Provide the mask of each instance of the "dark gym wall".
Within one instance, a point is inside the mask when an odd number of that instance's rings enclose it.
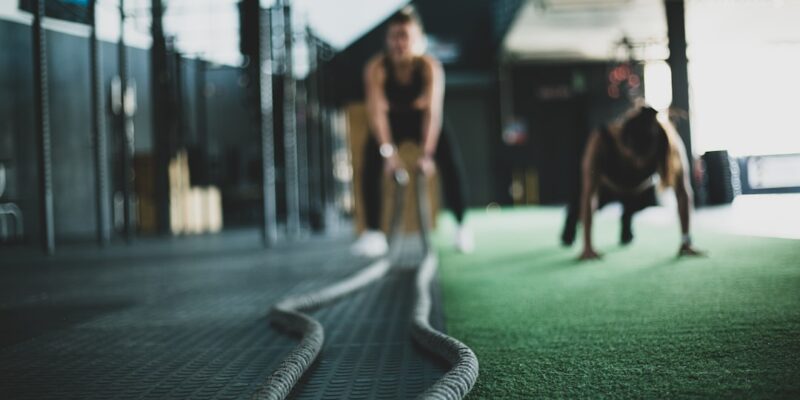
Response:
[[[135,83],[137,92],[137,109],[133,119],[135,130],[135,153],[152,153],[153,145],[152,114],[152,103],[150,94],[151,82],[149,50],[127,47],[129,79],[131,84]],[[118,65],[116,61],[116,55],[117,45],[112,43],[103,43],[103,54],[104,62],[111,61],[111,66],[104,70],[106,74],[115,74],[118,70]],[[105,87],[104,93],[106,96],[110,93],[109,78],[102,80]],[[106,97],[106,101],[110,100]]]
[[[447,88],[444,106],[444,117],[454,142],[458,149],[463,162],[466,178],[466,186],[467,204],[471,207],[482,207],[496,200],[495,195],[494,171],[491,167],[495,162],[494,158],[496,145],[494,138],[498,136],[496,119],[495,94],[494,85],[453,88]]]
[[[50,31],[47,36],[50,107],[50,125],[52,142],[53,182],[55,226],[56,237],[62,239],[66,237],[91,237],[95,231],[96,222],[94,208],[86,205],[94,204],[95,182],[93,178],[93,152],[90,108],[89,65],[89,51],[86,39]],[[18,52],[21,57],[26,52]]]
[[[94,151],[91,127],[88,38],[47,30],[50,95],[50,121],[52,141],[53,181],[56,239],[61,241],[84,240],[94,237],[96,227],[95,198]],[[26,237],[29,241],[37,238],[40,231],[38,215],[39,200],[38,193],[37,139],[34,130],[34,113],[31,41],[31,26],[0,19],[0,76],[1,92],[13,95],[0,97],[0,159],[9,164],[9,185],[2,201],[11,201],[20,206],[24,215]],[[149,59],[147,50],[128,48],[129,74],[137,86],[138,110],[134,117],[136,152],[151,151],[151,118],[148,98],[149,88]],[[107,112],[104,123],[105,133],[109,139],[110,171],[114,171],[113,160],[118,159],[113,120],[109,105],[110,81],[118,72],[117,47],[115,43],[101,43],[101,56],[103,105]]]
[[[6,165],[8,181],[6,191],[0,201],[10,201],[16,203],[22,210],[25,220],[25,232],[37,234],[39,222],[37,215],[38,199],[36,189],[36,139],[34,133],[33,104],[33,77],[31,73],[33,66],[31,51],[32,39],[30,28],[16,23],[0,20],[0,60],[0,92],[4,94],[0,99],[0,157]]]
[[[197,98],[197,68],[198,61],[194,59],[186,59],[180,58],[180,72],[182,83],[180,86],[182,100],[181,112],[182,116],[181,125],[186,136],[185,143],[190,146],[196,146],[199,142],[199,138],[197,132],[197,115],[196,115],[198,99]]]
[[[192,184],[219,186],[222,191],[225,225],[255,225],[258,220],[241,207],[257,201],[259,177],[260,153],[240,67],[210,65],[206,62],[177,56],[173,54],[180,85],[179,99],[172,99],[179,122],[175,146],[189,150]],[[88,38],[47,30],[50,89],[51,131],[53,147],[54,207],[57,241],[82,241],[94,239],[96,226],[94,151],[91,124]],[[33,243],[39,238],[37,140],[34,130],[31,29],[29,25],[0,19],[0,89],[9,96],[0,96],[0,159],[9,169],[9,186],[1,201],[10,201],[19,205],[24,215],[26,239]],[[137,109],[133,118],[136,155],[152,154],[153,141],[149,50],[127,47],[129,83],[136,86]],[[112,80],[119,72],[117,43],[100,42],[102,105],[104,112],[103,130],[108,140],[110,195],[121,188],[119,183],[121,146],[116,119],[111,110],[110,89]],[[206,91],[198,87],[197,72],[200,64],[205,74]],[[205,97],[205,116],[200,116],[198,106],[201,96]],[[206,138],[200,138],[198,126],[206,124]]]
[[[613,99],[607,95],[608,73],[612,64],[604,63],[578,63],[573,64],[517,64],[511,68],[514,115],[524,121],[527,126],[528,140],[524,145],[515,146],[502,145],[501,170],[509,170],[515,168],[533,167],[537,170],[539,178],[539,201],[544,204],[565,203],[576,186],[579,168],[579,160],[589,132],[616,117],[631,104],[623,98]],[[542,95],[543,91],[562,91],[562,94]],[[510,185],[510,176],[506,176],[507,180]]]
[[[253,226],[258,224],[261,200],[260,138],[257,128],[257,117],[249,100],[241,68],[223,66],[210,68],[205,72],[208,91],[206,107],[208,111],[206,118],[208,136],[209,168],[210,182],[219,185],[222,192],[225,226]]]
[[[213,154],[224,155],[225,151],[233,147],[242,146],[254,148],[253,152],[258,152],[257,136],[247,129],[252,124],[255,117],[247,106],[247,99],[243,88],[238,83],[241,77],[241,69],[232,67],[214,67],[206,71],[206,78],[208,89],[207,107],[208,111],[206,121],[209,134],[215,131],[219,134],[209,136],[209,151]]]

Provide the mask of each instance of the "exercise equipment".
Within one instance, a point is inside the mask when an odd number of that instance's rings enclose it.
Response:
[[[268,377],[254,395],[253,399],[285,399],[316,359],[324,345],[324,330],[321,324],[305,313],[325,306],[385,277],[399,258],[398,242],[405,190],[410,181],[408,172],[402,169],[395,172],[393,177],[395,182],[394,205],[391,222],[390,249],[387,255],[376,260],[350,277],[314,292],[289,297],[277,303],[270,311],[270,319],[276,326],[301,337],[300,342]],[[448,362],[452,369],[419,396],[425,399],[462,399],[471,389],[477,379],[479,368],[477,357],[471,349],[459,341],[433,328],[429,321],[432,303],[430,292],[430,286],[438,267],[438,258],[429,240],[430,215],[427,205],[426,179],[420,172],[416,179],[417,189],[418,214],[423,252],[423,258],[417,269],[415,288],[417,296],[412,316],[412,338],[423,348]]]
[[[705,191],[705,204],[712,205],[730,204],[741,191],[739,179],[739,173],[738,164],[732,160],[727,151],[722,150],[720,151],[710,151],[705,153],[702,157],[704,165],[704,177],[701,190]]]

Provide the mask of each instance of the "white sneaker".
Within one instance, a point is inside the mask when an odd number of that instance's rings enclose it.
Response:
[[[360,236],[351,246],[351,252],[353,255],[373,258],[374,257],[378,257],[386,254],[388,250],[388,243],[385,235],[382,231],[376,230],[365,230]]]
[[[472,253],[475,247],[475,243],[473,233],[467,228],[463,226],[458,226],[455,233],[454,244],[455,248],[460,252],[466,254]]]

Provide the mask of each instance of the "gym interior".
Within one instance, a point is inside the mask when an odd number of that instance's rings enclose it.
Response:
[[[0,0],[0,399],[276,399],[799,398],[800,389],[800,125],[795,120],[800,90],[800,0]],[[463,171],[464,226],[447,204],[442,173],[420,173],[414,164],[428,153],[419,142],[397,143],[396,154],[406,167],[381,177],[381,230],[388,239],[388,251],[374,258],[352,253],[353,243],[368,227],[364,196],[365,147],[376,127],[364,66],[385,49],[394,14],[410,8],[419,16],[426,57],[441,65],[442,119]],[[673,132],[690,198],[690,224],[683,230],[679,190],[655,182],[655,202],[626,222],[627,206],[614,201],[592,213],[585,169],[593,136],[645,104]],[[569,205],[583,198],[593,217],[594,260],[582,260],[587,212],[582,209],[573,244],[562,237]],[[472,235],[469,250],[452,243],[465,226]],[[676,250],[690,246],[699,251],[687,257]]]

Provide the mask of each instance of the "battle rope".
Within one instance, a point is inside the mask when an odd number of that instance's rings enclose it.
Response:
[[[373,262],[354,275],[317,291],[286,298],[273,306],[270,312],[271,321],[276,325],[291,333],[301,336],[300,342],[279,365],[254,395],[252,399],[279,400],[286,398],[305,372],[315,360],[322,348],[324,341],[324,329],[320,323],[302,311],[310,311],[335,301],[362,288],[386,275],[392,264],[390,260],[396,258],[398,246],[392,245],[387,255]],[[409,180],[406,170],[399,170],[394,174],[395,186],[395,211],[391,220],[392,243],[399,235],[400,215],[402,211],[405,188]]]
[[[420,232],[425,256],[418,269],[416,280],[417,300],[414,307],[412,325],[412,337],[423,347],[447,361],[452,367],[447,373],[418,397],[422,399],[441,400],[459,400],[464,398],[474,385],[479,373],[479,366],[477,358],[473,351],[460,341],[433,328],[429,322],[432,303],[431,294],[431,284],[436,273],[438,265],[438,259],[430,243],[429,231],[430,225],[430,215],[425,187],[427,183],[425,177],[421,173],[417,178],[417,197]]]
[[[300,342],[265,381],[262,387],[253,395],[254,399],[282,400],[287,397],[293,388],[315,360],[322,348],[324,341],[324,330],[320,323],[303,312],[313,310],[346,296],[372,283],[386,275],[392,266],[392,261],[397,259],[399,246],[394,243],[399,236],[400,217],[402,213],[404,192],[409,180],[406,170],[398,170],[394,176],[396,184],[394,210],[391,223],[392,245],[388,254],[372,263],[354,275],[317,291],[287,298],[274,305],[270,314],[273,323],[291,333],[301,336]],[[457,340],[431,327],[429,320],[431,305],[430,286],[437,269],[438,261],[429,241],[430,214],[427,206],[426,179],[421,173],[417,180],[418,217],[420,224],[420,232],[425,256],[417,272],[416,286],[417,298],[413,313],[412,337],[423,347],[449,362],[454,367],[419,396],[424,399],[461,399],[470,391],[478,376],[478,361],[472,350]]]

